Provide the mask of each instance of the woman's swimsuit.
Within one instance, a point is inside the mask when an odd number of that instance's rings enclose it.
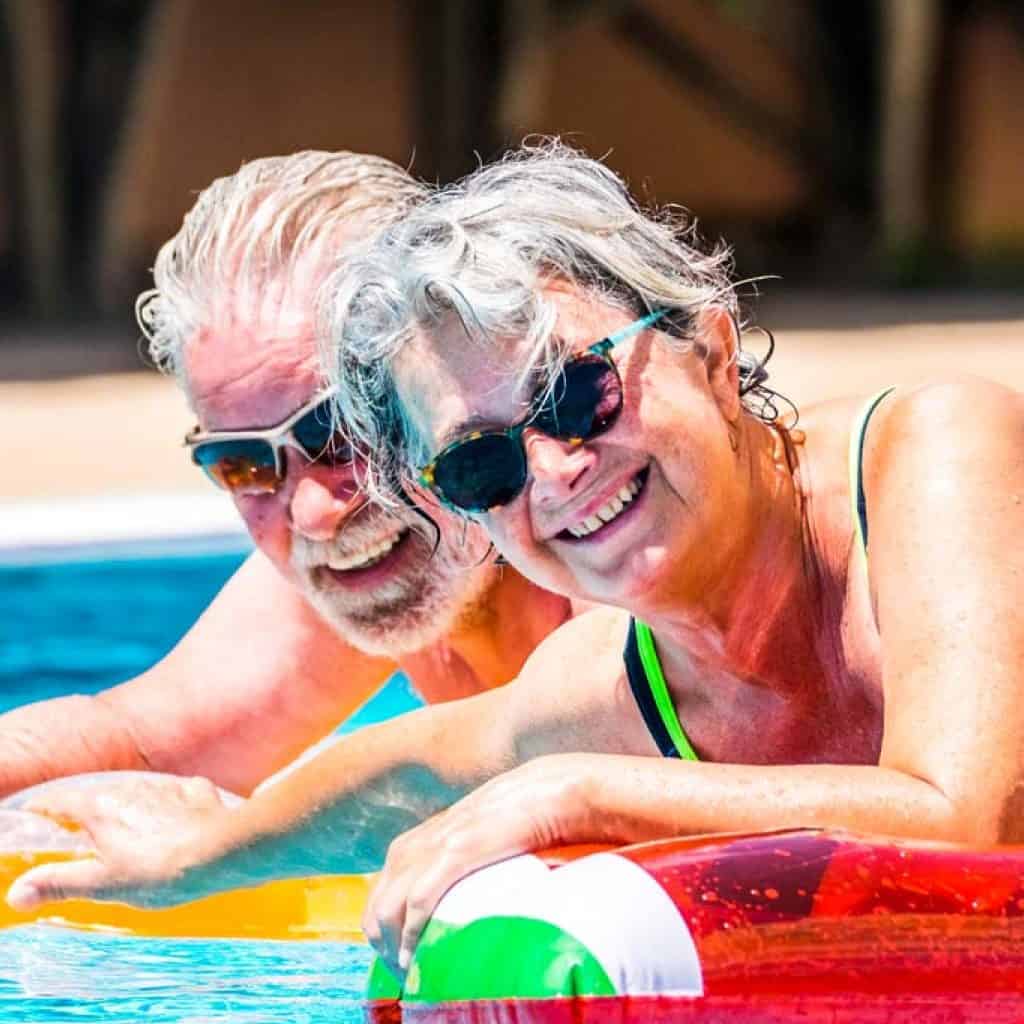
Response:
[[[695,761],[699,759],[680,722],[665,680],[652,631],[645,623],[631,617],[623,656],[629,684],[645,723],[663,756]],[[863,453],[868,422],[880,403],[893,389],[889,388],[874,396],[859,412],[850,435],[849,465],[850,473],[850,491],[857,545],[866,560],[868,533],[865,493],[863,483]]]

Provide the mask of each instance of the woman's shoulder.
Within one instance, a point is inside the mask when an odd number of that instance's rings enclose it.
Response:
[[[963,450],[975,443],[1008,441],[1007,427],[1024,427],[1024,394],[994,380],[967,374],[935,375],[912,384],[898,384],[863,394],[809,405],[801,417],[799,427],[818,452],[829,452],[837,468],[849,470],[850,459],[861,459],[866,474],[914,452],[952,444]]]
[[[877,406],[865,428],[863,416],[855,416],[848,428],[848,437],[859,444],[850,446],[850,460],[858,450],[863,464],[860,470],[867,488],[883,479],[925,473],[929,475],[944,464],[959,465],[983,452],[998,462],[1001,451],[1017,460],[1024,428],[1024,395],[994,380],[966,374],[933,377],[914,384],[894,387]]]
[[[886,402],[889,408],[883,422],[888,425],[888,431],[909,431],[916,435],[922,432],[929,435],[951,432],[961,436],[970,435],[976,427],[983,431],[989,423],[1004,416],[1019,418],[1024,408],[1024,395],[1010,387],[993,379],[967,374],[950,374],[931,377],[913,385],[894,388]]]
[[[563,624],[546,638],[530,657],[528,664],[532,669],[541,663],[546,671],[554,668],[568,673],[574,670],[579,672],[584,665],[588,670],[605,663],[620,664],[630,617],[624,609],[603,605],[594,605]]]
[[[561,694],[568,699],[574,693],[583,704],[594,700],[603,701],[611,695],[623,673],[623,654],[630,618],[626,611],[608,606],[598,606],[566,622],[544,639],[529,657],[517,681],[524,690],[537,686],[542,691],[550,687],[551,680],[558,679]]]
[[[611,752],[632,753],[645,751],[650,742],[643,730],[639,714],[623,718],[623,651],[629,624],[629,613],[619,609],[600,605],[560,626],[535,649],[514,684],[506,689],[514,691],[517,744],[521,756],[534,756],[559,750],[603,749]]]
[[[802,450],[818,520],[818,534],[824,537],[847,538],[855,525],[853,518],[859,514],[874,522],[883,511],[878,502],[887,496],[900,495],[902,499],[949,485],[949,480],[965,488],[1015,486],[1010,466],[1019,462],[1024,438],[1024,395],[992,380],[969,375],[937,375],[910,385],[904,384],[805,407],[794,436]]]

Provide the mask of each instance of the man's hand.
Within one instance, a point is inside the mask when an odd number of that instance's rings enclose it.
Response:
[[[7,903],[16,910],[28,911],[45,902],[68,898],[108,899],[129,896],[139,905],[158,906],[165,902],[159,883],[172,881],[182,872],[183,852],[193,848],[203,830],[229,812],[223,793],[208,780],[167,775],[127,773],[124,777],[113,776],[108,783],[50,785],[22,805],[22,809],[85,832],[95,849],[95,855],[85,859],[40,865],[17,878],[7,893]]]
[[[521,853],[568,843],[600,838],[590,821],[584,794],[589,755],[558,754],[541,757],[498,776],[445,810],[396,838],[389,848],[383,871],[370,897],[362,922],[367,938],[397,977],[403,977],[422,931],[442,896],[459,879],[484,866]]]

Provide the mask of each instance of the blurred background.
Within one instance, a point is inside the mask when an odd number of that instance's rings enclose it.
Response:
[[[778,332],[778,386],[800,401],[906,380],[946,367],[970,369],[1013,381],[1024,364],[1024,4],[1017,0],[351,0],[0,0],[0,434],[5,454],[0,499],[33,500],[83,494],[191,491],[204,487],[179,446],[191,418],[171,384],[144,367],[131,308],[158,247],[177,227],[199,189],[254,157],[306,148],[367,150],[389,156],[428,180],[450,180],[531,133],[559,133],[611,163],[644,199],[683,204],[698,216],[703,234],[733,242],[740,276],[779,275],[759,286],[753,314]]]

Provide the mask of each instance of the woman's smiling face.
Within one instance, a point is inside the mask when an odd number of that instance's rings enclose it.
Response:
[[[700,319],[697,347],[681,352],[653,326],[610,352],[623,382],[623,410],[611,428],[579,445],[559,440],[528,427],[523,435],[529,473],[523,490],[506,504],[478,516],[498,550],[520,571],[549,590],[638,610],[676,603],[709,582],[724,551],[708,539],[721,533],[737,475],[730,431],[740,415],[732,322],[725,311],[712,311]],[[527,351],[520,339],[481,345],[469,339],[454,316],[430,335],[422,334],[397,357],[394,368],[397,392],[411,423],[434,453],[473,430],[501,429],[524,418],[537,385],[521,384]],[[543,294],[558,312],[555,331],[572,353],[580,353],[636,317],[566,284],[551,284]]]

